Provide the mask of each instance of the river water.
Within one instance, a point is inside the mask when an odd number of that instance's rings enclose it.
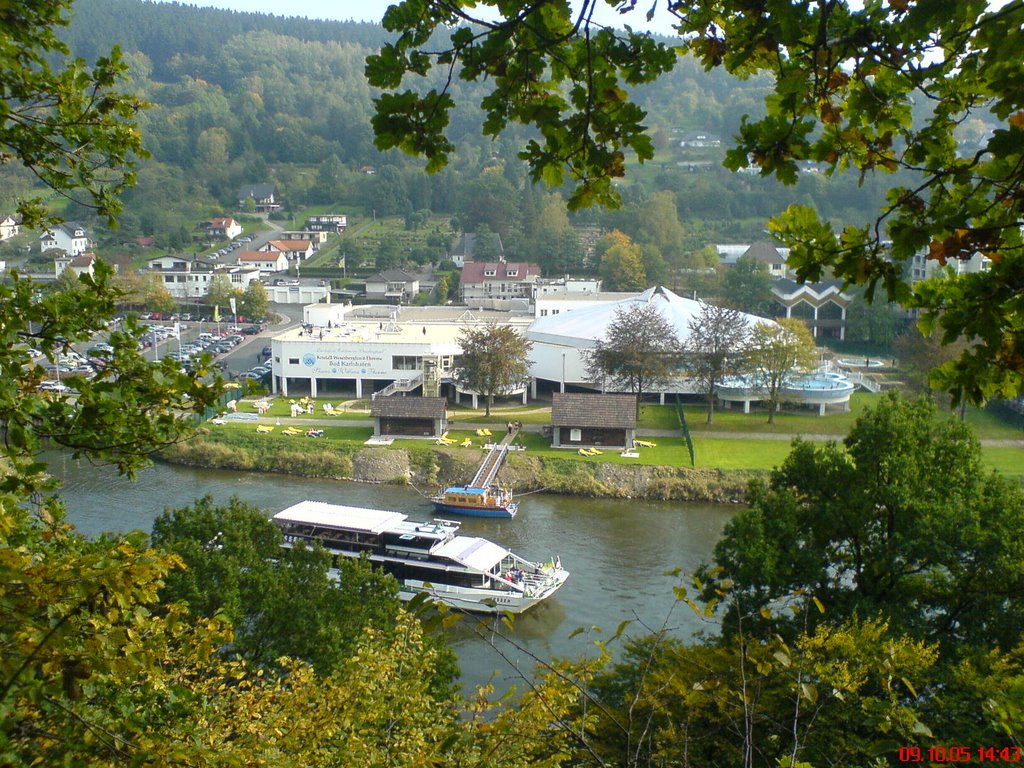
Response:
[[[452,643],[459,657],[465,689],[491,679],[500,690],[517,680],[516,666],[527,672],[534,666],[531,658],[575,657],[590,652],[592,639],[609,638],[623,620],[634,621],[629,631],[639,633],[667,625],[685,636],[706,628],[687,606],[675,605],[672,586],[678,582],[664,573],[680,567],[687,575],[708,558],[734,508],[722,505],[597,500],[538,494],[520,498],[520,513],[512,520],[465,519],[462,531],[486,537],[533,561],[559,557],[572,576],[553,598],[517,618],[510,642],[482,637],[467,626],[453,630]],[[62,453],[45,456],[54,475],[60,479],[70,520],[86,535],[141,529],[149,533],[153,519],[165,508],[181,507],[206,494],[223,503],[233,496],[266,509],[268,516],[298,501],[308,499],[402,511],[419,520],[432,517],[432,506],[411,487],[373,485],[265,474],[196,469],[159,464],[142,472],[134,483],[119,477],[112,469],[75,461]],[[569,635],[578,628],[600,628],[570,639]]]

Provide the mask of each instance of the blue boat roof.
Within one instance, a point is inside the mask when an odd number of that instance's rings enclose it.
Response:
[[[481,488],[458,487],[447,487],[444,493],[461,493],[466,494],[483,495],[487,489]]]

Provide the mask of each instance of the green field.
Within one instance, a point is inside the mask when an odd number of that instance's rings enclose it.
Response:
[[[775,425],[768,425],[766,413],[743,414],[737,411],[717,411],[711,427],[704,424],[704,410],[699,406],[687,406],[685,410],[695,449],[696,467],[728,470],[769,470],[781,464],[790,450],[790,434],[841,441],[863,411],[882,396],[857,392],[851,400],[851,412],[830,414],[822,418],[811,412],[777,413]],[[573,450],[551,448],[550,441],[536,432],[524,432],[519,438],[531,455],[562,458],[591,463],[601,462],[671,466],[690,466],[690,455],[679,430],[675,407],[648,404],[643,406],[639,427],[641,437],[645,430],[671,430],[677,434],[650,438],[657,446],[638,449],[639,457],[626,459],[613,449],[596,456],[582,456]],[[503,432],[506,421],[515,420],[529,426],[550,424],[550,408],[533,405],[503,405],[494,409],[490,418],[466,406],[450,406],[448,438],[455,441],[454,449],[480,452],[483,441],[469,425],[488,425],[497,434]],[[369,401],[328,398],[314,401],[314,413],[297,416],[297,428],[324,428],[326,440],[351,450],[363,444],[372,434],[371,427],[351,425],[351,421],[369,419]],[[262,423],[275,425],[274,432],[258,434],[254,422],[231,422],[211,429],[254,434],[261,441],[309,440],[281,433],[287,427],[273,423],[280,419],[289,419],[292,400],[278,397],[270,399],[271,406]],[[1024,440],[1021,430],[1004,422],[993,414],[973,408],[966,412],[966,419],[981,440]],[[983,446],[982,457],[986,466],[1011,476],[1024,477],[1024,448],[1014,445]],[[434,441],[399,439],[392,444],[398,447],[418,448],[433,447]],[[251,399],[238,403],[239,412],[256,412]],[[326,415],[323,406],[329,402],[336,414]],[[472,440],[472,448],[461,449],[462,441]]]

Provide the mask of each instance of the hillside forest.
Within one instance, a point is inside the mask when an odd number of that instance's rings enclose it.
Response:
[[[480,87],[455,80],[451,90],[459,106],[450,132],[458,151],[449,167],[434,175],[424,174],[421,160],[375,149],[370,119],[376,94],[363,77],[364,59],[387,39],[383,28],[367,23],[312,21],[134,0],[79,0],[73,4],[71,25],[60,31],[73,53],[89,61],[117,44],[130,64],[130,88],[150,105],[137,116],[148,158],[142,164],[115,231],[91,220],[89,210],[69,203],[63,215],[94,228],[101,256],[126,265],[140,256],[131,250],[137,237],[153,238],[158,249],[188,248],[197,221],[236,210],[236,190],[243,184],[275,182],[284,199],[284,217],[325,210],[370,219],[398,216],[409,230],[430,222],[439,235],[405,256],[420,262],[442,260],[456,233],[484,227],[501,235],[507,259],[538,261],[547,275],[595,274],[599,266],[592,250],[597,234],[619,229],[642,248],[647,284],[662,282],[684,289],[705,287],[679,280],[688,268],[707,268],[709,244],[763,239],[767,219],[793,201],[813,205],[836,222],[859,221],[876,208],[885,191],[877,180],[848,177],[827,178],[810,168],[788,189],[753,174],[731,173],[721,167],[725,146],[744,114],[758,114],[766,88],[763,79],[742,81],[683,59],[672,73],[638,90],[656,149],[654,161],[631,167],[622,188],[624,207],[566,213],[564,191],[531,184],[516,152],[529,135],[525,129],[511,127],[496,141],[481,135]],[[35,181],[27,172],[8,164],[1,169],[0,209],[9,208]],[[348,258],[371,264],[390,245],[353,243]],[[709,137],[711,146],[681,147],[693,135]],[[384,267],[400,261],[384,253]]]

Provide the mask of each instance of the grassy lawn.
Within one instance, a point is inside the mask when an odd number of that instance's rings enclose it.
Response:
[[[825,435],[840,441],[860,414],[881,396],[857,392],[851,400],[851,412],[822,417],[809,413],[778,413],[776,425],[768,426],[765,413],[717,412],[709,431],[703,420],[704,412],[700,406],[687,407],[686,411],[695,447],[696,467],[728,470],[769,470],[781,464],[790,450],[790,441],[785,439],[765,439],[743,433]],[[614,449],[592,457],[581,456],[571,449],[550,448],[549,440],[536,433],[523,433],[520,438],[530,455],[560,458],[592,463],[603,462],[671,466],[690,466],[689,454],[682,437],[657,438],[654,448],[639,448],[639,458],[623,458]],[[494,409],[490,417],[465,406],[450,406],[451,428],[448,435],[458,449],[464,440],[470,439],[473,445],[465,450],[478,453],[486,440],[477,436],[474,430],[459,427],[459,423],[491,424],[496,437],[501,438],[506,421],[517,420],[530,425],[550,424],[550,409],[546,407],[516,405]],[[300,421],[338,420],[338,426],[318,424],[328,440],[348,443],[352,448],[361,445],[372,436],[372,428],[364,426],[344,426],[345,420],[364,420],[369,418],[369,400],[316,399],[313,415],[302,413]],[[981,453],[986,466],[1015,477],[1024,477],[1024,449],[1016,446],[985,446]],[[981,410],[969,409],[965,418],[981,439],[1023,439],[1020,430]],[[674,406],[643,405],[640,429],[678,429]],[[259,435],[260,440],[285,440],[291,437],[280,433],[286,426],[276,426],[272,433],[256,434],[256,423],[230,422],[212,429]],[[267,418],[290,418],[290,400],[279,396],[272,399]],[[394,446],[413,448],[433,447],[433,440],[395,440]],[[239,412],[255,412],[253,401],[248,400],[238,403]],[[709,436],[708,431],[733,432],[736,438]],[[326,416],[323,403],[330,403],[339,413],[335,416]]]

